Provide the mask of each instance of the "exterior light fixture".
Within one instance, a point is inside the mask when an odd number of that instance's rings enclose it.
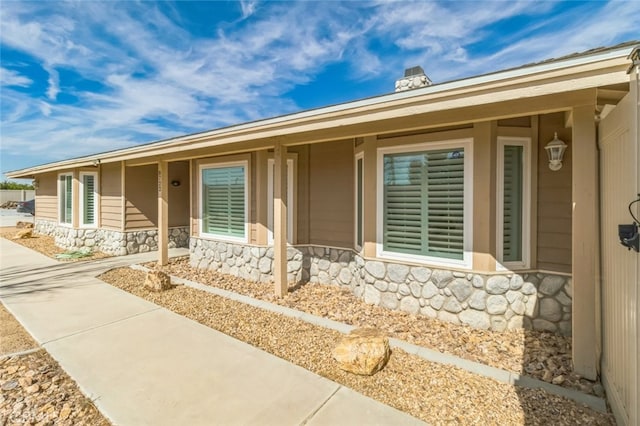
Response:
[[[94,159],[93,161],[93,165],[94,167],[98,167],[101,163],[101,160],[99,159]]]
[[[171,183],[172,186],[175,187],[179,187],[181,183],[179,180],[172,180]]]
[[[38,179],[34,179],[32,182],[32,185],[36,191],[39,187],[39,183]]]
[[[549,168],[553,171],[559,171],[562,167],[562,162],[563,156],[567,146],[563,141],[558,139],[556,131],[554,134],[554,139],[548,143],[545,147],[545,149],[549,158]]]

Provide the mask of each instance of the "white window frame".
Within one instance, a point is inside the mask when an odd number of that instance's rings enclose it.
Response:
[[[441,141],[380,148],[377,149],[377,174],[376,189],[377,193],[376,220],[377,229],[376,244],[376,256],[382,259],[396,260],[428,265],[451,267],[466,269],[472,269],[473,259],[473,138],[464,138]],[[429,256],[385,251],[383,247],[384,219],[384,154],[390,154],[412,152],[421,152],[446,149],[464,148],[464,181],[463,242],[463,260],[451,259]]]
[[[199,210],[198,214],[199,220],[199,235],[201,238],[228,242],[249,243],[250,235],[251,230],[250,225],[251,221],[250,214],[250,190],[249,186],[251,169],[250,169],[248,160],[238,160],[240,161],[214,162],[203,163],[198,166],[198,200]],[[244,237],[237,237],[225,235],[209,233],[204,231],[203,208],[204,206],[202,196],[202,170],[211,169],[233,167],[237,167],[241,165],[244,169],[244,186],[245,208],[245,218]]]
[[[79,195],[80,221],[79,226],[83,228],[92,228],[97,227],[98,223],[98,216],[100,211],[99,206],[99,195],[98,189],[99,181],[98,172],[91,172],[81,171],[79,174]],[[84,223],[85,198],[84,195],[84,176],[94,176],[94,223]]]
[[[297,164],[294,156],[287,159],[287,208],[288,212],[287,217],[287,243],[291,245],[295,243],[295,224],[294,219],[296,215],[295,183],[296,169]],[[267,200],[268,204],[267,219],[267,241],[269,245],[273,245],[274,239],[273,231],[274,215],[274,171],[275,161],[272,157],[267,159]]]
[[[530,269],[531,217],[531,139],[524,137],[503,137],[501,136],[497,138],[496,195],[496,269],[500,271]],[[522,224],[521,252],[522,254],[522,261],[503,262],[504,214],[504,154],[505,146],[523,146],[523,152]]]
[[[355,155],[354,164],[354,201],[355,199],[354,208],[354,246],[357,251],[361,251],[364,244],[364,152],[360,152]],[[360,178],[362,185],[362,199],[359,199],[358,194],[358,179]],[[362,244],[359,244],[358,237],[358,223],[360,220],[360,232],[362,236]],[[358,176],[358,162],[362,160],[362,172],[360,176]],[[360,206],[362,213],[362,217],[358,217],[358,210]]]
[[[57,176],[57,192],[58,214],[58,222],[60,226],[69,227],[73,227],[75,213],[73,207],[74,188],[73,179],[73,172],[67,172],[65,173],[59,173]],[[67,177],[71,177],[72,182],[71,199],[71,214],[69,222],[63,222],[62,219],[63,205],[61,197],[64,193],[66,197],[66,188],[61,188],[61,176]]]

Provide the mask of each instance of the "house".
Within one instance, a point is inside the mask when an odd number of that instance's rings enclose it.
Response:
[[[257,281],[275,283],[276,293],[284,294],[288,280],[342,285],[369,303],[497,331],[522,327],[572,335],[574,371],[592,380],[601,374],[619,422],[638,424],[638,279],[640,272],[638,253],[619,244],[617,224],[632,223],[626,207],[640,194],[638,135],[638,41],[461,80],[434,84],[418,69],[410,69],[397,83],[395,93],[10,172],[10,178],[33,178],[37,188],[36,232],[53,235],[61,247],[96,247],[115,256],[157,249],[160,263],[166,263],[168,246],[189,246],[191,264]]]

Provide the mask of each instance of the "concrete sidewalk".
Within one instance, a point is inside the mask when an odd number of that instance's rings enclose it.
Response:
[[[117,425],[213,425],[259,424],[296,425],[378,425],[424,424],[414,418],[258,349],[97,280],[94,276],[111,267],[154,259],[156,254],[152,253],[88,262],[62,264],[4,239],[0,239],[0,300],[74,379],[105,416]]]

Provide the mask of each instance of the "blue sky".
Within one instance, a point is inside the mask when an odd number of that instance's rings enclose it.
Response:
[[[640,38],[640,1],[543,2],[521,1],[462,2],[314,1],[211,1],[191,2],[45,1],[27,2],[3,1],[0,10],[0,88],[1,92],[0,173],[16,169],[258,119],[393,92],[394,83],[408,66],[421,65],[434,83],[480,74],[597,47]]]

